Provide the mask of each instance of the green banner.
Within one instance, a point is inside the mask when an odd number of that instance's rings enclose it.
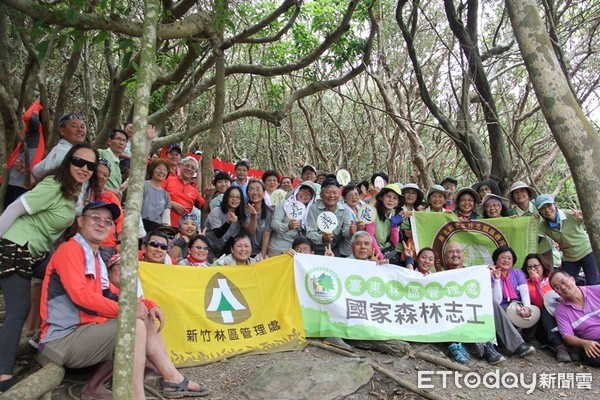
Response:
[[[459,221],[455,214],[444,212],[431,212],[421,211],[414,213],[411,219],[411,223],[413,238],[417,251],[425,247],[433,248],[436,258],[436,270],[443,270],[443,254],[446,245],[451,242],[458,242],[462,244],[465,251],[465,266],[486,265],[492,262],[492,253],[498,246],[509,245],[517,255],[517,262],[514,268],[520,268],[522,261],[527,254],[537,252],[538,230],[538,220],[534,217],[508,217],[467,221]]]

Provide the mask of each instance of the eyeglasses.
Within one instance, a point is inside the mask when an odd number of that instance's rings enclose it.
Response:
[[[192,247],[198,250],[202,250],[207,251],[209,250],[209,247],[207,246],[194,246]]]
[[[463,250],[448,250],[447,249],[446,254],[462,254],[463,252]]]
[[[83,168],[84,166],[87,167],[88,171],[93,172],[95,171],[97,167],[97,163],[89,161],[79,157],[75,156],[71,156],[70,160],[70,164],[78,168]]]
[[[166,243],[161,242],[153,240],[147,243],[147,245],[152,246],[150,247],[158,248],[162,250],[167,251],[168,249],[168,244]]]
[[[527,270],[531,270],[536,269],[542,267],[541,264],[536,264],[532,265],[528,265],[526,268]]]
[[[83,115],[79,113],[71,113],[69,114],[63,115],[59,120],[59,125],[60,127],[64,127],[65,122],[69,120],[78,119],[83,121],[84,119]]]
[[[83,217],[87,217],[91,219],[96,224],[102,226],[107,226],[109,227],[113,225],[113,220],[110,218],[104,218],[97,214],[84,214]]]
[[[128,139],[126,138],[117,137],[113,137],[112,139],[111,137],[111,140],[118,141],[118,142],[127,143],[128,141]]]

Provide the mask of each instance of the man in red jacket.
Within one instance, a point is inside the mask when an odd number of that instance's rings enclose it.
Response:
[[[100,245],[106,238],[120,211],[116,204],[97,201],[85,206],[81,216],[77,216],[78,233],[71,239],[59,247],[48,264],[43,284],[41,305],[42,329],[39,348],[42,353],[57,364],[72,368],[79,368],[97,364],[113,359],[117,337],[118,289],[109,281],[107,271],[98,251]],[[208,393],[206,386],[190,381],[178,372],[171,362],[159,332],[154,322],[156,313],[155,304],[140,299],[138,303],[135,344],[134,384],[133,391],[135,399],[144,399],[144,368],[147,357],[156,367],[163,378],[163,394],[167,397],[200,396]],[[82,391],[90,388],[87,384]]]

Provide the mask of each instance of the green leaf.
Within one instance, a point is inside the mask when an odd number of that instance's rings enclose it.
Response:
[[[110,34],[106,31],[100,31],[92,40],[92,44],[96,45],[101,44],[110,37]]]
[[[38,53],[38,57],[41,61],[45,59],[46,58],[49,46],[49,40],[45,40],[37,44],[36,49]]]
[[[74,24],[78,22],[79,20],[79,14],[78,10],[72,8],[68,8],[66,12],[67,21],[71,24]]]

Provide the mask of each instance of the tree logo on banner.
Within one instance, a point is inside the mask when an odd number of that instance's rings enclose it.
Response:
[[[507,238],[498,228],[481,220],[473,220],[471,221],[450,221],[444,224],[437,232],[431,247],[436,255],[436,270],[443,270],[444,254],[445,246],[451,242],[458,242],[462,244],[465,252],[465,265],[484,265],[492,262],[491,254],[488,248],[496,248],[500,246],[509,245]]]
[[[320,304],[328,304],[337,300],[340,296],[342,292],[342,282],[338,275],[332,269],[321,267],[317,267],[306,272],[305,277],[305,285],[306,291],[310,298]]]
[[[205,301],[207,318],[214,322],[221,324],[238,324],[250,318],[251,312],[247,302],[239,288],[238,288],[221,273],[216,273],[210,280],[205,291]]]

